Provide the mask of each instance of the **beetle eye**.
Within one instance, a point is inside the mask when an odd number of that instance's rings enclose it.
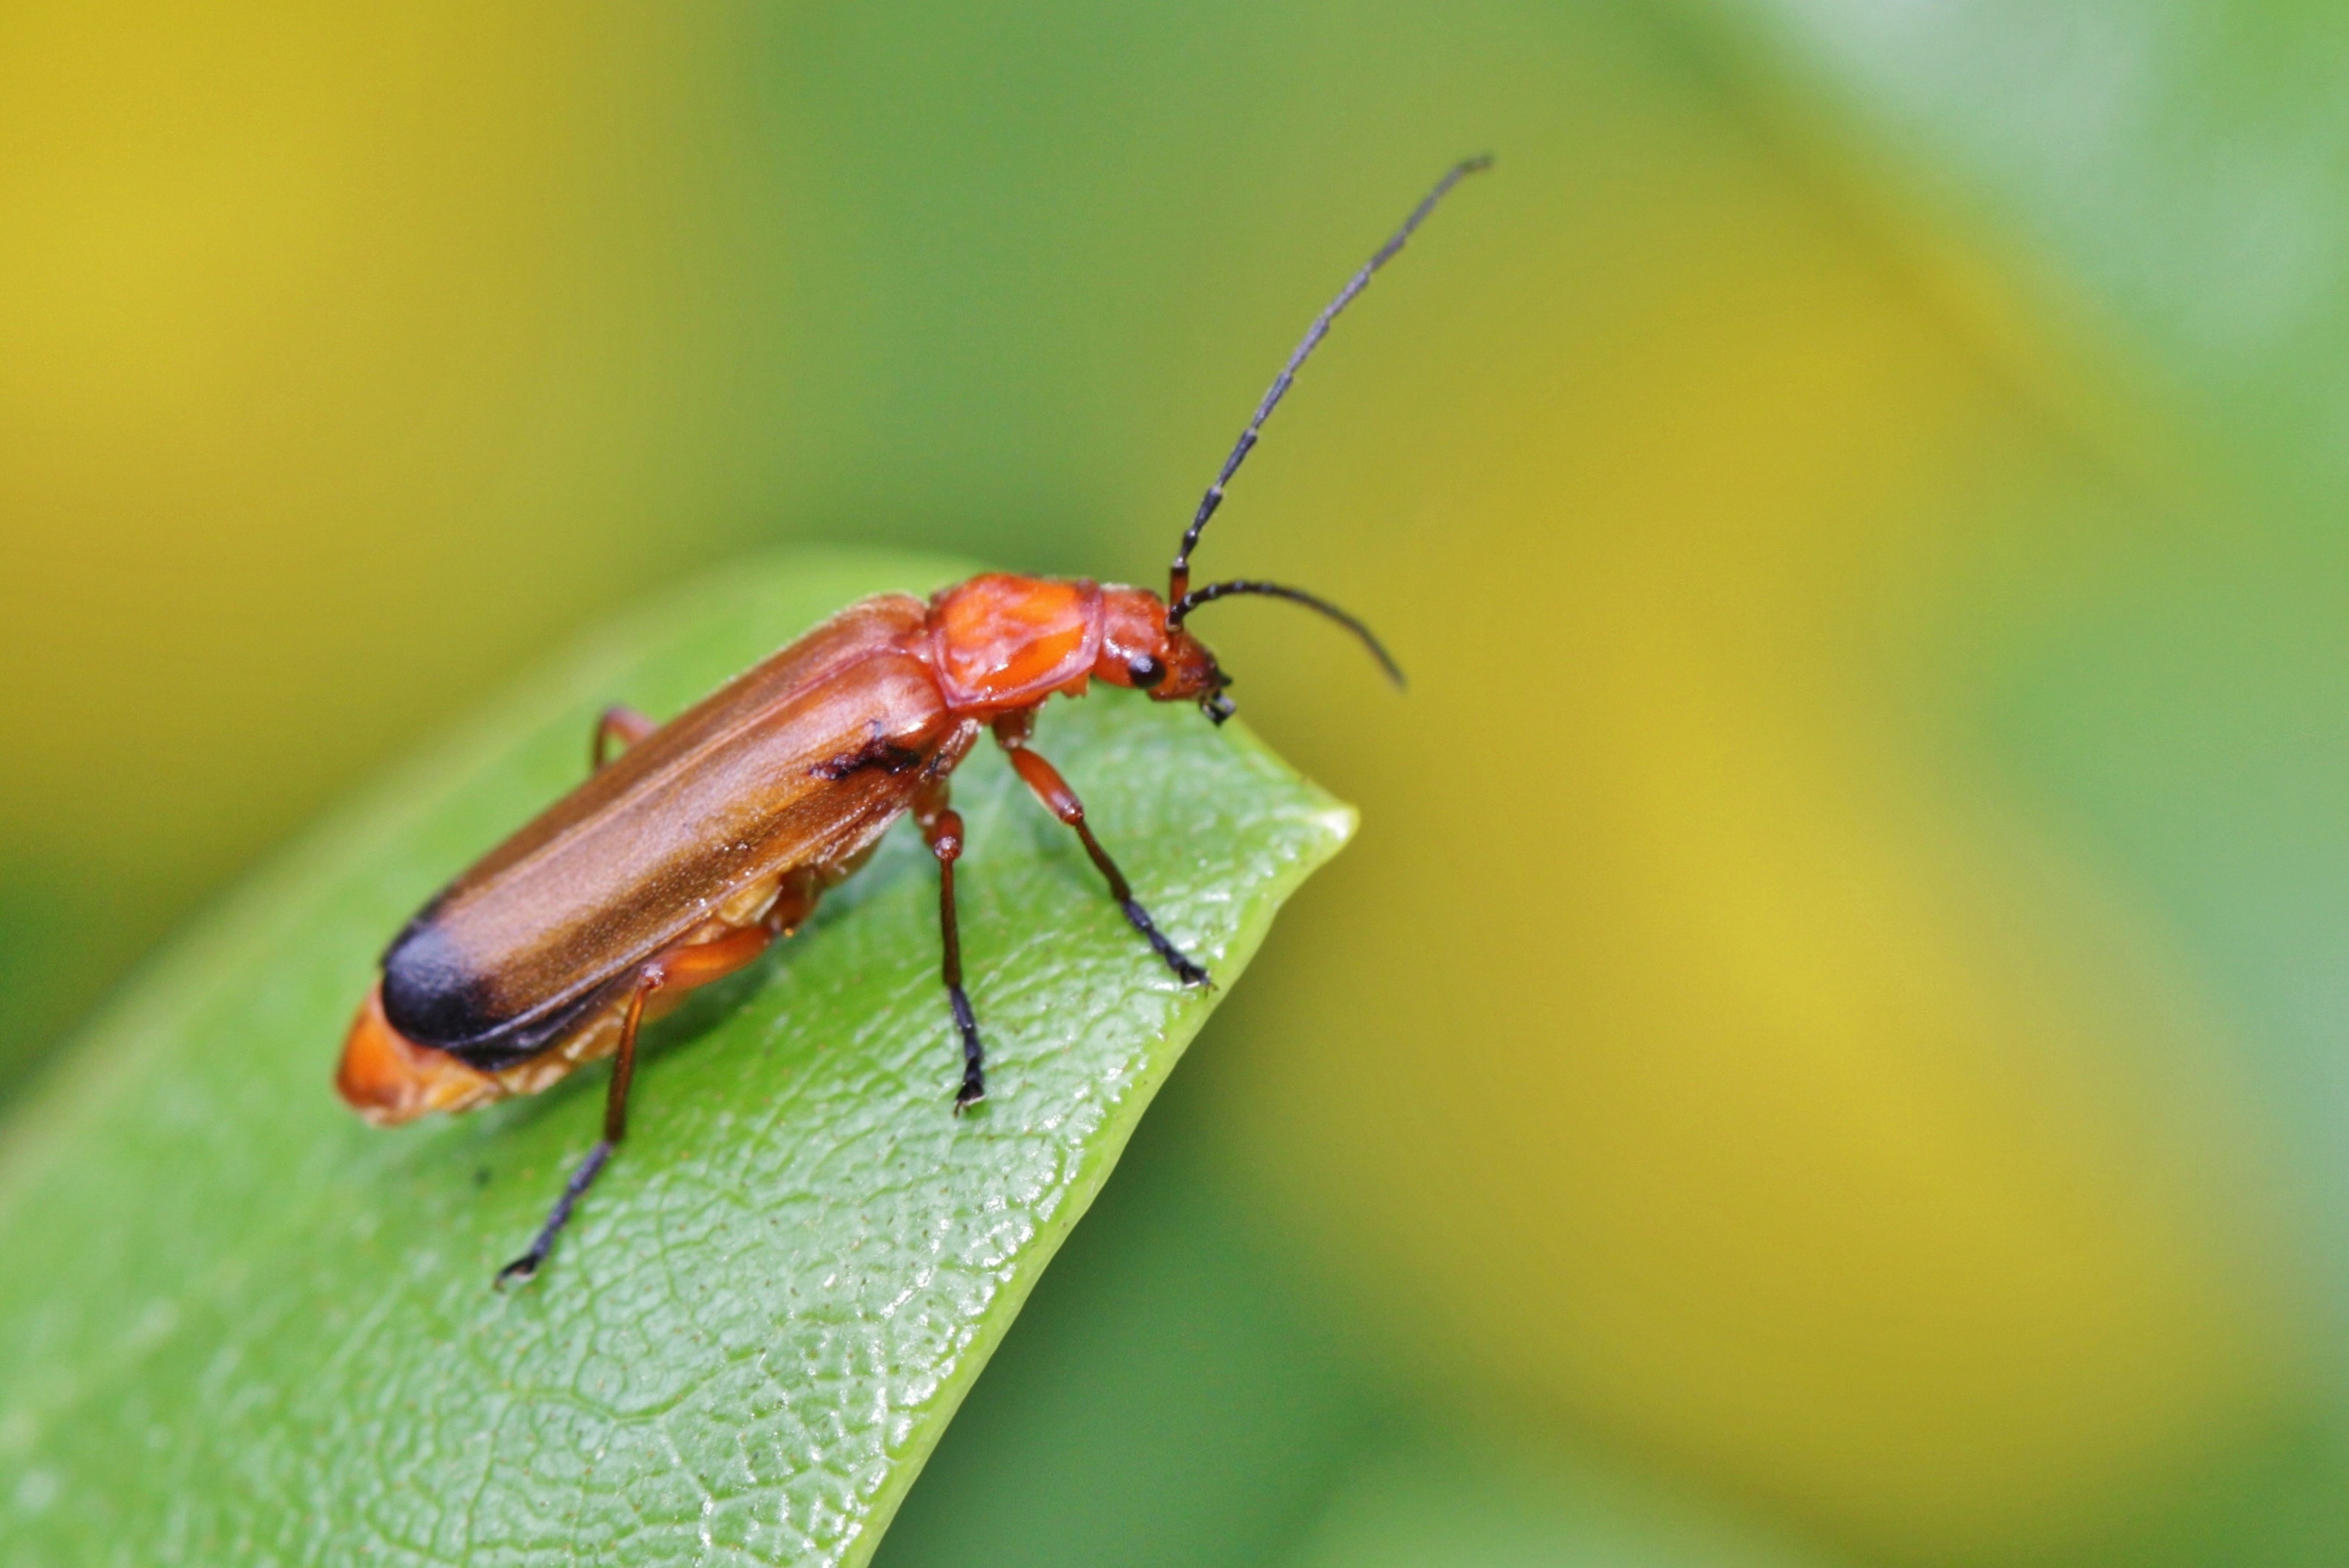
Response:
[[[1165,665],[1154,655],[1143,655],[1130,662],[1128,667],[1129,677],[1133,686],[1140,689],[1150,690],[1162,683],[1166,674]]]

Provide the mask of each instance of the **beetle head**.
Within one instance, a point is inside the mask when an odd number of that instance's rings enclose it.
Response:
[[[1230,682],[1205,645],[1178,625],[1170,626],[1166,603],[1146,589],[1118,586],[1102,590],[1103,626],[1100,655],[1092,672],[1095,677],[1113,685],[1146,691],[1156,701],[1196,701],[1214,722],[1222,724],[1236,709],[1223,690]]]

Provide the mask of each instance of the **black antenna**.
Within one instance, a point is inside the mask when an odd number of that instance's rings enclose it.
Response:
[[[1316,318],[1270,387],[1201,502],[1172,563],[1167,598],[1170,605],[1187,600],[1190,556],[1207,523],[1220,505],[1227,485],[1258,440],[1259,431],[1288,389],[1299,369],[1325,336],[1337,315],[1366,288],[1375,272],[1402,249],[1416,229],[1459,181],[1491,165],[1493,159],[1487,155],[1464,160],[1448,170],[1402,224]],[[1170,614],[1170,624],[1179,624],[1179,618]],[[1296,596],[1293,591],[1284,591],[1284,596]]]
[[[1299,589],[1268,582],[1236,580],[1210,583],[1182,596],[1170,606],[1167,620],[1170,627],[1179,627],[1186,615],[1197,606],[1226,596],[1254,594],[1278,598],[1303,604],[1344,626],[1360,639],[1398,687],[1405,686],[1403,672],[1378,638],[1358,619],[1330,602]]]

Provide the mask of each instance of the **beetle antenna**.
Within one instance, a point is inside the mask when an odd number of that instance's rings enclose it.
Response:
[[[1454,185],[1468,175],[1487,169],[1494,160],[1488,154],[1462,160],[1448,170],[1385,242],[1318,315],[1272,385],[1204,497],[1172,563],[1167,598],[1170,604],[1185,599],[1188,592],[1190,557],[1205,529],[1223,500],[1226,488],[1259,438],[1259,432],[1293,382],[1297,372],[1327,334],[1336,316],[1367,287],[1373,274],[1405,244],[1409,238]],[[1329,607],[1309,600],[1326,612]]]
[[[1187,593],[1171,605],[1166,618],[1169,629],[1179,628],[1189,613],[1200,605],[1230,595],[1260,595],[1278,598],[1304,605],[1340,624],[1360,639],[1398,688],[1406,685],[1402,671],[1377,636],[1360,620],[1330,602],[1296,588],[1261,581],[1235,580],[1210,583]]]

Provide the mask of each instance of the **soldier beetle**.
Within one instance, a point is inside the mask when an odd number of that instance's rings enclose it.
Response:
[[[689,991],[740,969],[806,921],[825,889],[856,872],[896,819],[911,814],[938,864],[943,982],[964,1057],[957,1114],[985,1097],[983,1040],[963,982],[954,888],[963,823],[949,803],[948,777],[987,727],[1041,803],[1076,833],[1129,923],[1182,983],[1205,985],[1207,973],[1160,930],[1090,828],[1078,794],[1030,743],[1036,714],[1050,695],[1082,696],[1092,680],[1198,706],[1217,725],[1234,713],[1226,676],[1185,624],[1198,607],[1238,594],[1278,597],[1319,612],[1356,635],[1399,686],[1402,672],[1368,627],[1331,603],[1296,588],[1253,580],[1190,584],[1190,556],[1263,427],[1334,321],[1459,181],[1490,162],[1483,157],[1453,167],[1315,320],[1263,398],[1183,533],[1164,598],[1143,588],[989,573],[920,599],[888,593],[852,605],[664,725],[616,707],[595,727],[587,780],[457,878],[397,934],[348,1034],[336,1080],[343,1100],[379,1127],[543,1090],[587,1061],[613,1056],[602,1136],[570,1177],[530,1248],[498,1274],[497,1284],[533,1276],[623,1136],[640,1025]]]

